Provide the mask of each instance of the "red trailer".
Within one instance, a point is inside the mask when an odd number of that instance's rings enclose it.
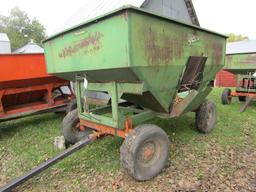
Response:
[[[47,74],[45,61],[44,54],[5,54],[0,56],[0,121],[4,121],[21,117],[44,112],[65,110],[68,103],[73,97],[69,82],[53,76]],[[71,92],[68,94],[63,93],[63,86]]]

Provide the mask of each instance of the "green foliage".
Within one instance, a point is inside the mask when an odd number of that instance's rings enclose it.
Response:
[[[0,32],[8,33],[7,34],[11,42],[12,50],[15,50],[19,48],[27,43],[32,40],[36,43],[40,45],[41,45],[41,41],[46,37],[45,30],[44,26],[39,22],[36,18],[30,19],[27,14],[16,7],[11,10],[9,16],[4,16],[0,15]]]
[[[229,36],[228,40],[226,41],[231,42],[233,42],[245,40],[248,40],[249,38],[245,36],[239,35],[237,35],[233,33],[230,33],[226,35]]]

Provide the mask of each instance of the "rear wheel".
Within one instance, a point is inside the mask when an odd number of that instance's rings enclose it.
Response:
[[[199,132],[204,133],[210,133],[214,128],[216,124],[217,120],[217,114],[216,107],[214,103],[210,101],[204,101],[206,102],[202,103],[196,111],[196,127]]]
[[[121,147],[120,151],[121,155],[121,161],[122,165],[128,172],[133,178],[139,181],[143,181],[148,180],[158,175],[166,166],[168,160],[169,154],[169,141],[168,137],[164,131],[160,128],[154,125],[147,124],[136,127],[127,137]]]
[[[222,103],[222,104],[227,105],[231,103],[232,98],[231,93],[231,89],[227,88],[225,88],[222,93],[221,99]]]
[[[63,120],[62,125],[62,131],[65,138],[66,142],[70,144],[74,144],[79,141],[88,136],[92,133],[92,129],[88,128],[87,128],[83,131],[80,130],[80,123],[78,115],[78,111],[75,109],[67,114]]]

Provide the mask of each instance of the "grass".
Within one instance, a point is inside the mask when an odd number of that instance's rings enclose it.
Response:
[[[167,120],[156,118],[150,122],[158,125],[164,129],[168,134],[172,145],[170,159],[174,161],[173,166],[180,163],[174,159],[182,159],[185,154],[181,152],[184,146],[190,146],[192,151],[191,155],[196,156],[203,156],[211,146],[213,144],[217,144],[222,148],[230,148],[239,149],[244,147],[248,142],[256,147],[256,120],[255,115],[256,111],[256,107],[249,107],[245,113],[239,113],[239,109],[241,104],[237,99],[233,100],[232,105],[224,106],[220,103],[220,95],[223,89],[215,89],[208,98],[216,103],[218,111],[218,122],[216,127],[212,133],[208,135],[199,134],[195,129],[194,122],[194,114],[190,113],[180,118]],[[30,117],[2,123],[0,125],[0,168],[2,176],[2,184],[11,179],[29,170],[40,163],[59,153],[53,146],[54,137],[61,135],[60,126],[64,115],[52,113]],[[76,186],[81,191],[87,191],[86,187],[80,188],[82,180],[86,180],[87,175],[94,174],[99,175],[103,174],[114,175],[122,172],[119,161],[119,149],[123,140],[117,138],[107,137],[98,141],[69,157],[30,181],[25,188],[30,187],[33,191],[33,186],[40,191],[48,190],[51,191],[56,191],[56,182],[65,184],[72,183],[72,186],[68,188],[68,191],[77,190],[71,187]],[[202,179],[203,175],[200,171],[195,173],[197,178]],[[199,162],[196,157],[190,163],[195,165]]]

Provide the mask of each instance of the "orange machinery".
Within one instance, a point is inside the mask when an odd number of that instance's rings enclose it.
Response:
[[[69,82],[53,76],[47,74],[45,61],[44,54],[5,54],[0,56],[0,121],[4,121],[21,117],[39,113],[54,111],[58,111],[65,110],[68,103],[73,97]],[[66,87],[66,89],[69,89],[70,94],[63,93],[63,89],[60,87]]]

